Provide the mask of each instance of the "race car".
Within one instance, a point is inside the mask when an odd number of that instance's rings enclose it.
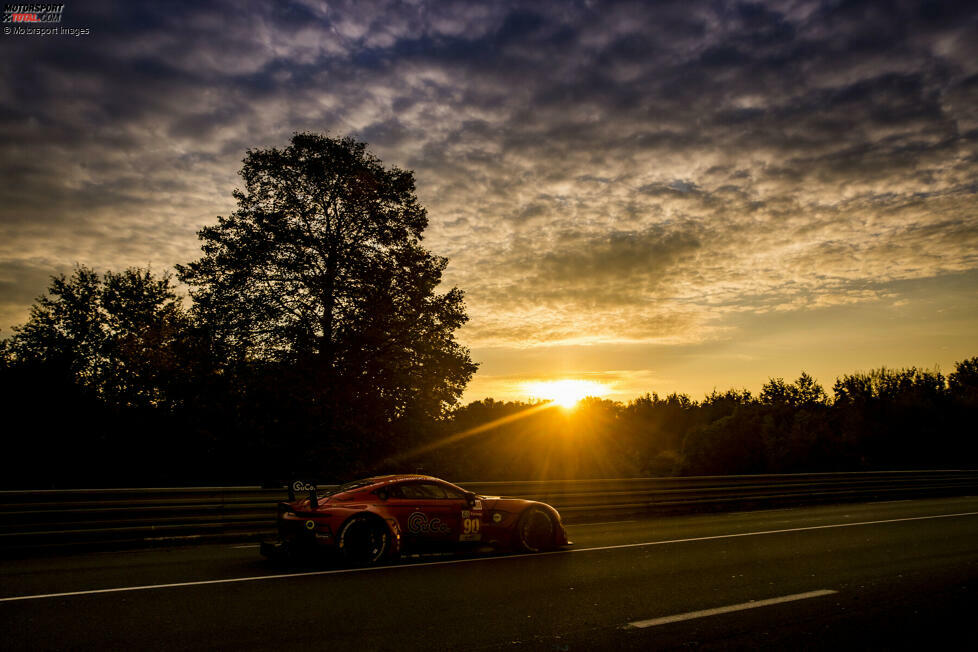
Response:
[[[570,544],[557,510],[544,503],[528,500],[477,495],[441,479],[423,475],[388,475],[355,481],[324,491],[300,482],[290,486],[290,500],[279,503],[277,518],[279,542],[262,542],[261,553],[270,558],[320,551],[338,552],[346,561],[358,565],[379,563],[395,559],[402,553],[447,552],[485,548],[536,552],[550,550]],[[296,490],[308,490],[309,498],[296,498]]]

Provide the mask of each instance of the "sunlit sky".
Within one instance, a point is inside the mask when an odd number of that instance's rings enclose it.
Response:
[[[0,336],[22,321],[51,276],[81,263],[102,270],[138,265],[162,271],[200,255],[195,231],[232,210],[238,170],[246,148],[284,145],[297,129],[358,136],[386,163],[415,170],[419,196],[429,212],[428,248],[451,259],[445,283],[465,289],[470,321],[458,335],[481,365],[464,398],[530,399],[534,383],[575,379],[607,387],[605,398],[627,400],[645,392],[702,394],[734,386],[756,390],[770,377],[795,378],[803,368],[830,387],[838,374],[886,365],[952,368],[954,361],[978,354],[978,10],[974,2],[568,2],[301,2],[115,3],[67,2],[62,25],[92,30],[86,36],[0,36],[0,145],[3,186],[0,208]]]

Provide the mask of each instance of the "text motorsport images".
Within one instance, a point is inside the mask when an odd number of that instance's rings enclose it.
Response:
[[[5,35],[23,36],[78,36],[90,34],[91,29],[53,26],[41,26],[61,23],[65,4],[17,3],[6,3],[4,7],[2,21],[4,25],[3,31]]]

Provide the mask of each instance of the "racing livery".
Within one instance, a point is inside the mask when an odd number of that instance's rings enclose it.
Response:
[[[320,493],[315,486],[299,483],[290,488],[290,501],[279,503],[277,519],[280,542],[262,544],[261,553],[267,557],[318,550],[336,550],[349,562],[366,565],[392,559],[405,552],[452,551],[486,547],[527,552],[550,550],[570,543],[557,511],[548,504],[523,499],[480,496],[436,477],[420,475],[390,475],[363,479]],[[295,499],[295,490],[309,490],[309,498]]]

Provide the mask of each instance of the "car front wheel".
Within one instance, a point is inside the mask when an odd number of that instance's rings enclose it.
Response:
[[[553,549],[556,536],[556,523],[553,516],[544,509],[537,507],[529,507],[521,516],[517,524],[517,542],[520,549],[527,552],[538,552]]]

